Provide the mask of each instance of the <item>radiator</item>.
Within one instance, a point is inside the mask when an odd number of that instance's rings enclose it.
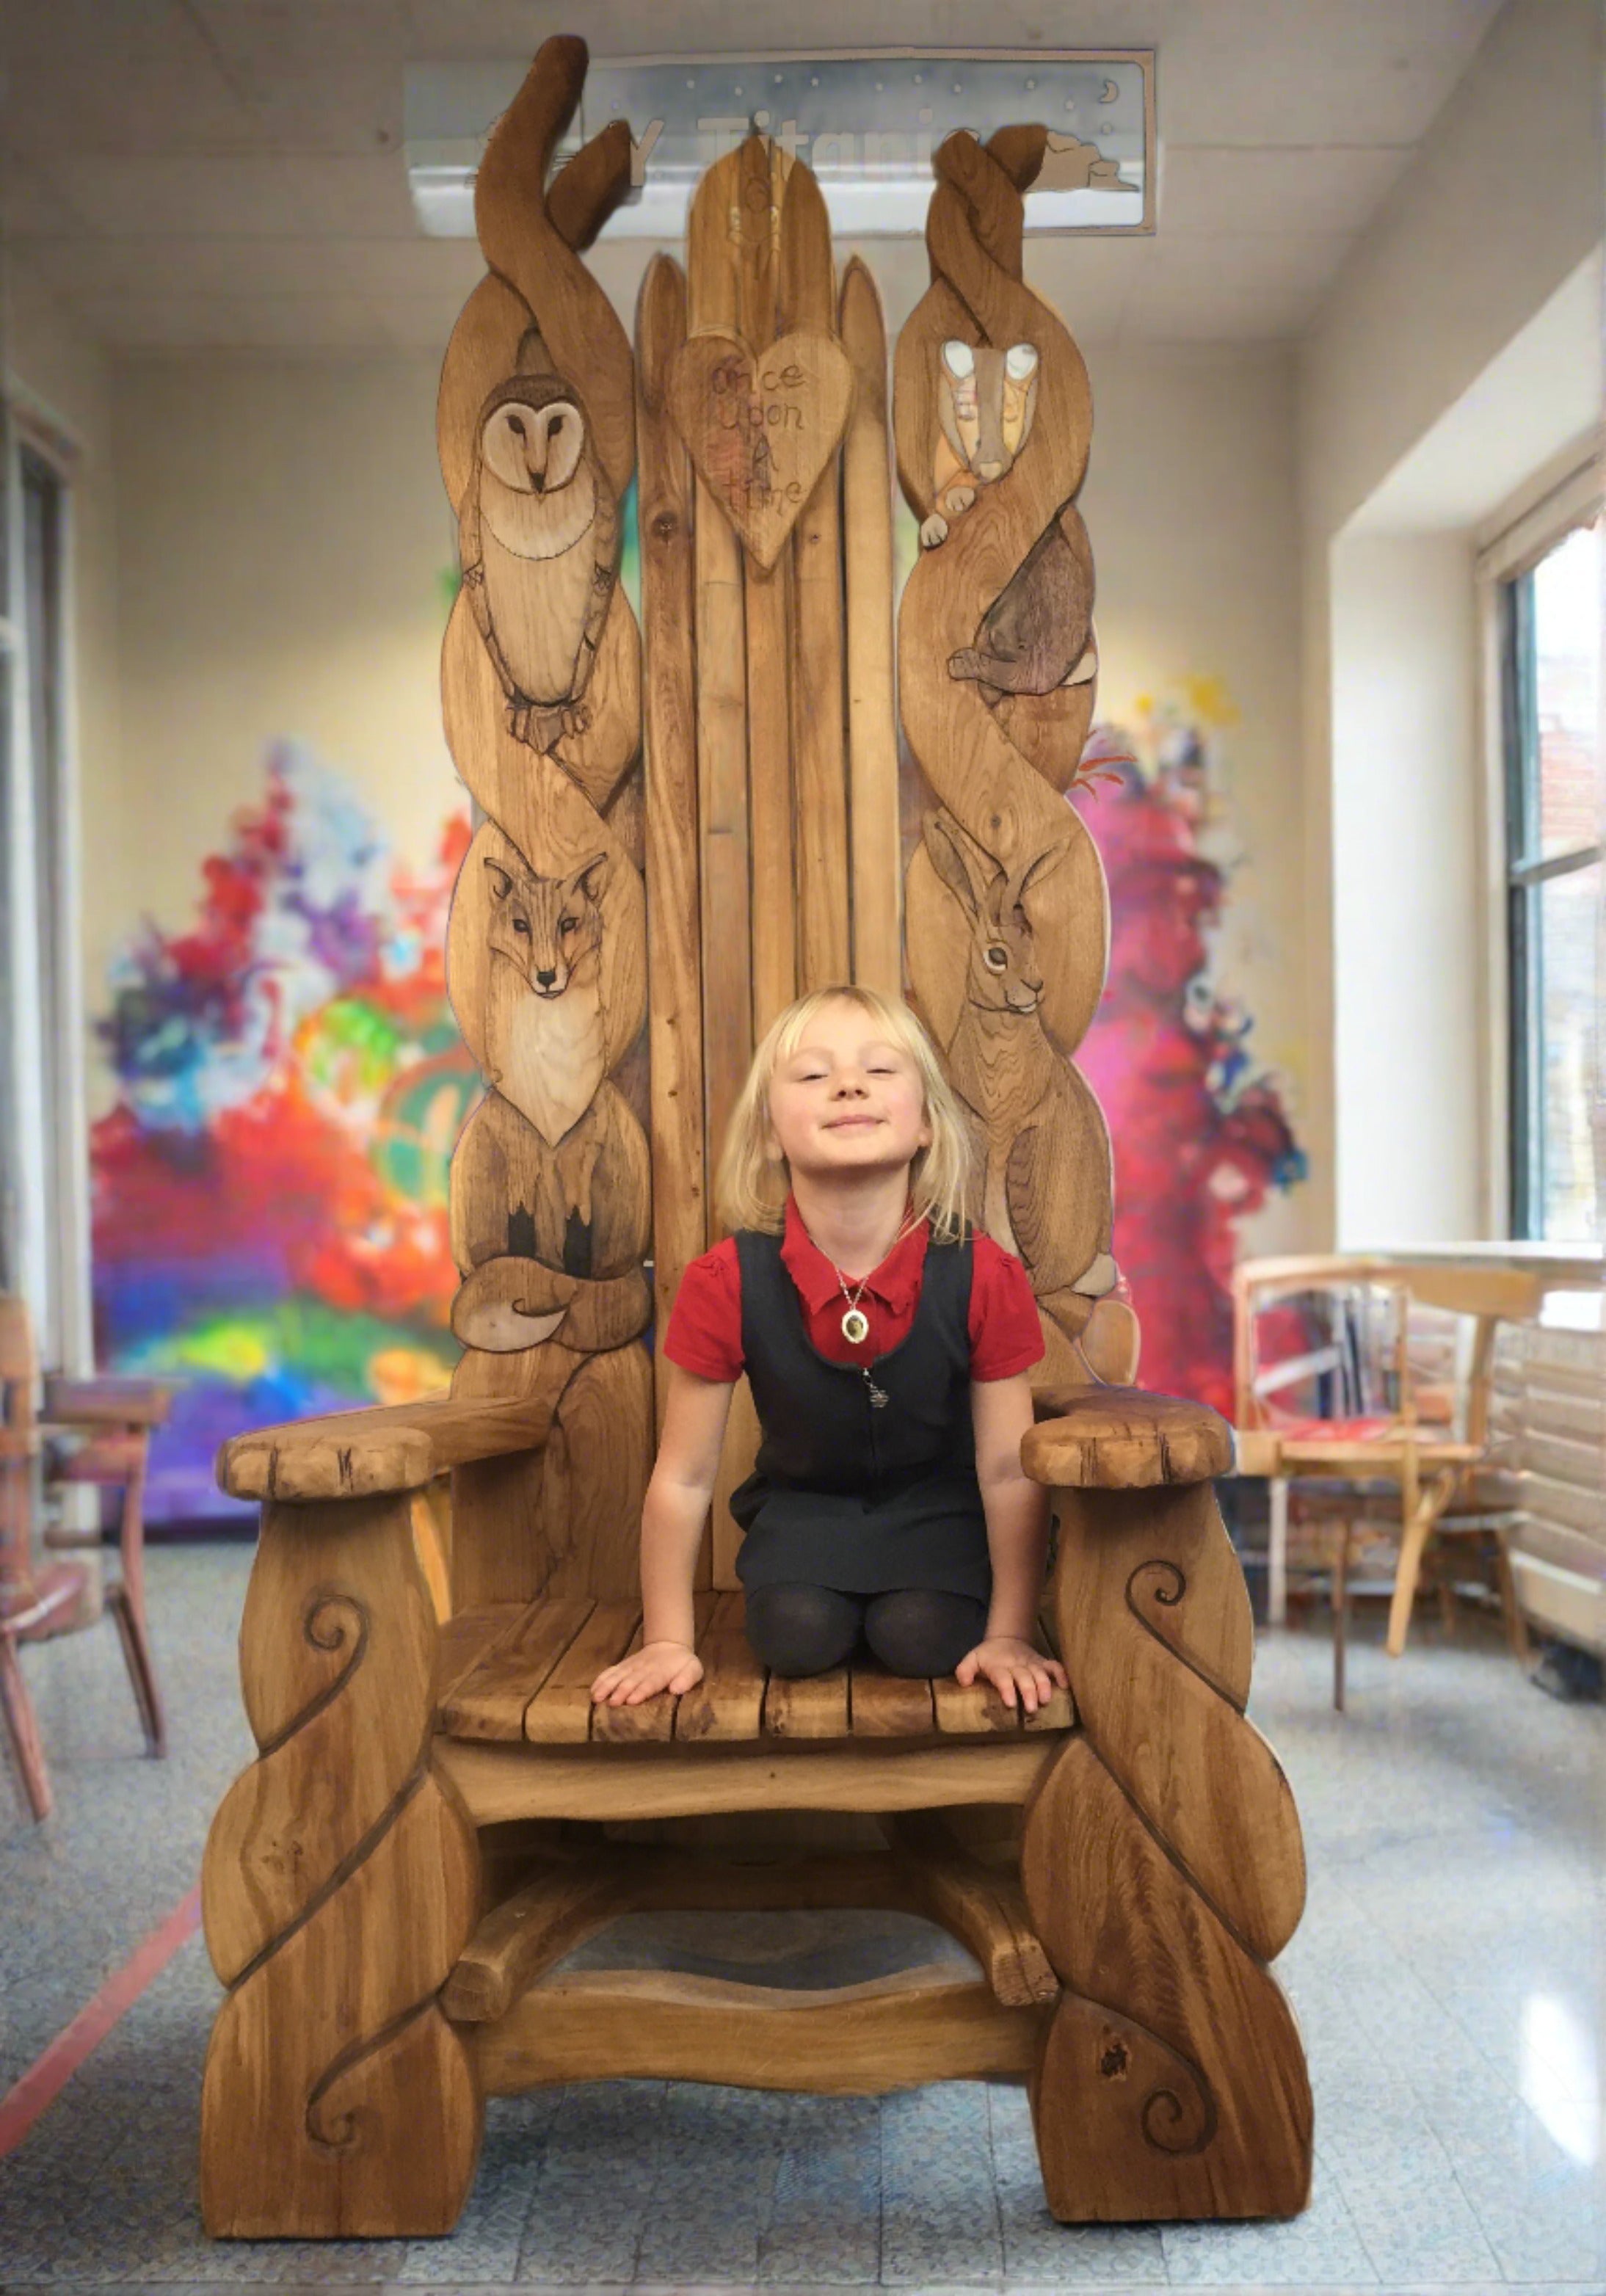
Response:
[[[1606,1338],[1601,1332],[1534,1324],[1507,1324],[1502,1328],[1495,1365],[1491,1421],[1502,1460],[1520,1471],[1521,1523],[1512,1540],[1512,1561],[1521,1609],[1534,1628],[1588,1650],[1606,1653]]]

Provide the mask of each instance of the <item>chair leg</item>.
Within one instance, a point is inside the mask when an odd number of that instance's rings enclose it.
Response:
[[[1387,1655],[1396,1659],[1403,1653],[1407,1637],[1426,1546],[1433,1528],[1434,1515],[1430,1504],[1421,1502],[1406,1520],[1392,1595],[1386,1642]]]
[[[39,1735],[34,1706],[20,1669],[12,1636],[0,1632],[0,1703],[32,1814],[36,1821],[48,1817],[53,1807],[53,1794]]]
[[[1269,1495],[1267,1609],[1267,1625],[1281,1628],[1287,1623],[1287,1551],[1289,1509],[1289,1484],[1285,1475],[1271,1478]]]
[[[1352,1525],[1347,1517],[1339,1527],[1335,1546],[1332,1580],[1333,1641],[1333,1706],[1341,1715],[1346,1710],[1346,1663],[1348,1593],[1348,1576]]]
[[[1494,1532],[1496,1575],[1507,1637],[1513,1655],[1525,1670],[1530,1662],[1531,1652],[1527,1625],[1519,1603],[1510,1554],[1508,1533],[1497,1528]]]
[[[107,1590],[105,1601],[114,1619],[149,1753],[160,1759],[167,1754],[165,1719],[144,1628],[135,1614],[127,1588],[119,1585]]]
[[[160,1759],[167,1752],[164,1714],[150,1647],[144,1597],[143,1497],[149,1439],[147,1433],[140,1447],[138,1464],[125,1487],[120,1535],[121,1585],[107,1591],[106,1600],[113,1613],[150,1754]]]

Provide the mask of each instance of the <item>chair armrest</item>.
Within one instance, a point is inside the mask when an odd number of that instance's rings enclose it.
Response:
[[[1021,1464],[1030,1478],[1053,1488],[1122,1489],[1200,1483],[1233,1471],[1233,1435],[1226,1421],[1207,1406],[1129,1388],[1102,1387],[1053,1398],[1062,1414],[1037,1423],[1022,1439]]]
[[[135,1378],[106,1377],[78,1378],[53,1374],[45,1379],[41,1417],[56,1426],[155,1427],[166,1422],[171,1407],[172,1390],[165,1382]]]
[[[407,1405],[364,1409],[251,1431],[221,1446],[216,1472],[220,1488],[238,1498],[305,1501],[396,1494],[421,1488],[454,1465],[541,1447],[551,1427],[553,1398],[499,1402],[441,1396]]]

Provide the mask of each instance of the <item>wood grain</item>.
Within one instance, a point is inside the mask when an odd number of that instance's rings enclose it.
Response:
[[[703,965],[703,1040],[704,1129],[711,1164],[716,1158],[752,1050],[751,911],[750,891],[745,605],[742,555],[737,536],[701,478],[693,487],[697,754],[699,776],[700,935]],[[737,281],[728,250],[730,217],[737,204],[738,156],[733,153],[708,171],[692,199],[688,225],[687,327],[731,332],[738,324]],[[709,1194],[706,1245],[720,1240],[721,1219]],[[717,1496],[714,1521],[717,1585],[721,1514]]]
[[[759,1736],[766,1670],[754,1654],[745,1634],[743,1597],[740,1592],[721,1592],[696,1648],[705,1669],[702,1681],[677,1700],[673,1736],[682,1744],[750,1741]]]
[[[467,2194],[479,2144],[481,2108],[471,2065],[434,1998],[473,1927],[479,1885],[474,1832],[427,1759],[436,1655],[433,1612],[414,1553],[406,1499],[386,1496],[315,1505],[268,1506],[241,1629],[242,1689],[258,1758],[234,1783],[214,1819],[202,1866],[202,1907],[209,1952],[227,1991],[210,2037],[201,2103],[201,2202],[213,2237],[323,2237],[445,2232]]]
[[[1021,1875],[1032,1924],[1069,1992],[1055,2013],[1032,2087],[1033,2112],[1049,2206],[1064,2221],[1117,2221],[1294,2215],[1308,2199],[1312,2133],[1311,2096],[1297,2029],[1276,1984],[1193,1889],[1083,1737],[1063,1743],[1027,1808]]]
[[[719,331],[699,332],[681,348],[671,373],[668,403],[700,478],[756,565],[767,573],[772,568],[840,440],[852,401],[853,372],[832,335],[815,329],[799,329],[777,339],[752,344]]]
[[[934,1964],[871,1983],[822,1991],[797,1991],[657,1972],[583,1972],[551,1980],[529,1992],[497,2024],[465,2029],[479,2077],[489,2095],[516,2094],[535,2086],[586,2078],[601,2063],[619,2077],[704,2080],[756,2088],[807,2088],[827,2095],[872,2095],[946,2079],[1008,2078],[1026,2072],[1036,2057],[1045,2011],[1037,2007],[1003,2009],[985,1984],[955,1977],[950,1965]]]
[[[441,1703],[441,1726],[453,1736],[522,1743],[525,1710],[587,1621],[594,1606],[586,1597],[534,1603],[521,1613],[514,1629],[504,1633],[457,1682]]]
[[[1265,1740],[1244,1718],[1252,1641],[1247,1592],[1209,1486],[1196,1485],[1157,1492],[1063,1491],[1059,1499],[1060,1540],[1054,1586],[1064,1662],[1076,1685],[1082,1727],[1103,1764],[1210,1905],[1259,1960],[1273,1960],[1293,1935],[1304,1906],[1306,1875],[1299,1825],[1289,1783]]]
[[[1130,1389],[1102,1388],[1065,1399],[1062,1415],[1034,1424],[1022,1443],[1022,1465],[1033,1479],[1057,1488],[1127,1489],[1203,1482],[1233,1469],[1233,1431],[1209,1406]]]
[[[889,465],[887,345],[881,307],[871,273],[856,255],[843,271],[839,322],[840,336],[855,373],[855,398],[842,451],[848,742],[852,854],[852,979],[894,997],[904,994],[897,724],[894,700],[892,625],[892,533]]]
[[[794,527],[791,538],[793,611],[791,742],[796,796],[797,931],[796,985],[800,994],[850,978],[849,873],[845,734],[843,585],[840,455],[832,448]],[[783,341],[793,328],[832,333],[836,324],[836,290],[828,214],[814,175],[798,165],[788,177],[781,218],[779,305]],[[839,350],[850,406],[856,381],[850,360]]]
[[[686,328],[686,283],[677,265],[661,254],[648,266],[637,306],[639,496],[645,657],[644,696],[652,1160],[656,1172],[675,1174],[674,1185],[656,1187],[652,1197],[655,1329],[662,1334],[685,1266],[707,1247],[707,1154],[704,1128],[701,943],[699,935],[700,889],[694,633],[695,594],[692,480],[688,458],[667,416],[667,376]],[[655,1425],[660,1437],[667,1402],[667,1358],[655,1354]]]
[[[308,1500],[372,1496],[416,1489],[463,1462],[539,1448],[550,1425],[551,1405],[543,1398],[487,1403],[443,1397],[422,1398],[413,1404],[354,1411],[252,1431],[224,1444],[216,1466],[219,1487],[237,1498]]]
[[[1018,1735],[1012,1739],[889,1749],[875,1742],[748,1749],[717,1745],[609,1749],[573,1744],[517,1748],[439,1739],[434,1759],[479,1824],[535,1817],[580,1817],[594,1820],[692,1816],[706,1812],[791,1809],[883,1810],[995,1802],[1020,1804],[1059,1741]]]

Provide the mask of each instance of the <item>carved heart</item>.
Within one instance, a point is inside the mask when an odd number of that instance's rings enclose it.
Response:
[[[769,570],[846,430],[854,389],[852,365],[835,339],[823,332],[802,330],[781,337],[759,356],[733,336],[720,332],[698,333],[684,343],[676,359],[668,391],[669,411],[701,477],[727,514],[752,559]]]

